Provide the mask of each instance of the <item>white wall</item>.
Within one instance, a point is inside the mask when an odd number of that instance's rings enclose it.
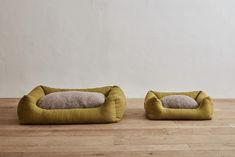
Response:
[[[144,97],[147,90],[152,89],[167,91],[204,90],[213,97],[220,98],[235,97],[235,0],[230,0],[0,0],[0,97],[20,97],[39,84],[63,88],[90,87],[117,84],[123,88],[128,97]]]

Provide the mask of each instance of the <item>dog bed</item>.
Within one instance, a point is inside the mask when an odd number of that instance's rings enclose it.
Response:
[[[212,119],[213,111],[213,103],[210,97],[209,97],[202,91],[182,92],[163,92],[149,91],[146,96],[145,99],[144,105],[146,114],[146,118],[154,120],[168,119],[172,119],[172,120],[176,119],[180,119],[201,120],[207,120]],[[160,99],[165,96],[169,96],[170,95],[183,95],[188,96],[192,98],[198,103],[198,107],[193,109],[181,109],[169,108],[163,107],[162,103]]]
[[[79,89],[68,89],[52,88],[44,86],[38,86],[33,89],[30,93],[24,96],[19,102],[17,110],[19,122],[22,124],[64,124],[87,123],[106,123],[117,122],[121,120],[125,111],[126,105],[126,98],[121,88],[117,86],[109,86],[97,88]],[[37,102],[44,96],[51,93],[56,92],[62,92],[65,91],[78,91],[97,92],[101,93],[105,95],[105,102],[101,106],[92,108],[86,108],[64,109],[44,109],[37,106]]]

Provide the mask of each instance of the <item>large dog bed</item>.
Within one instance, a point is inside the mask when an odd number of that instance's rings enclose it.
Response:
[[[33,89],[30,93],[24,96],[19,102],[17,111],[18,115],[19,122],[22,124],[64,124],[87,123],[106,123],[117,122],[121,120],[123,116],[126,106],[126,98],[122,90],[117,86],[109,86],[97,88],[79,89],[66,89],[52,88],[44,86],[38,86]],[[86,108],[64,109],[44,109],[37,106],[37,102],[44,96],[51,93],[56,92],[61,92],[64,91],[78,91],[97,92],[101,93],[105,95],[105,102],[101,106],[93,108]]]

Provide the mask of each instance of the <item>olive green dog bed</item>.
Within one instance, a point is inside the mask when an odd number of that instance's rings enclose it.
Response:
[[[201,120],[207,120],[212,119],[213,111],[213,103],[210,97],[209,97],[202,91],[182,92],[161,92],[149,91],[146,96],[145,99],[144,105],[146,113],[146,117],[149,119],[155,120],[168,119],[182,119]],[[160,99],[165,96],[169,96],[170,95],[185,95],[190,97],[194,99],[199,105],[197,108],[193,109],[181,109],[167,108],[163,107],[162,103]]]
[[[109,86],[97,88],[81,89],[64,89],[52,88],[44,86],[38,86],[32,90],[28,95],[23,96],[18,105],[18,109],[17,110],[19,122],[22,124],[63,124],[86,123],[106,123],[117,122],[122,119],[126,106],[126,98],[122,90],[117,86]],[[91,108],[87,108],[65,109],[42,109],[36,105],[40,98],[48,94],[55,92],[60,92],[62,91],[80,91],[95,92],[99,92],[105,95],[105,103],[99,107]]]

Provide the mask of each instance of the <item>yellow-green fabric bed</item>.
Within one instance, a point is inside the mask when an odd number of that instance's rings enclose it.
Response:
[[[182,92],[163,92],[149,91],[146,96],[144,104],[146,115],[147,118],[153,120],[161,120],[172,119],[172,120],[176,119],[201,120],[208,120],[212,119],[213,111],[213,103],[210,97],[209,97],[202,91]],[[194,109],[181,109],[167,108],[163,107],[162,103],[160,99],[165,96],[169,96],[170,95],[185,95],[190,97],[196,100],[196,101],[199,105],[198,108]]]
[[[126,98],[124,93],[120,87],[116,86],[109,86],[97,88],[79,89],[66,89],[52,88],[44,86],[38,86],[33,89],[30,93],[24,96],[20,101],[18,105],[17,111],[19,122],[22,124],[65,124],[88,123],[108,123],[117,122],[121,120],[125,111],[126,107]],[[65,109],[42,109],[36,105],[40,98],[48,94],[55,92],[60,92],[62,91],[80,91],[95,92],[99,92],[105,95],[105,103],[98,107],[92,108],[87,108]]]

